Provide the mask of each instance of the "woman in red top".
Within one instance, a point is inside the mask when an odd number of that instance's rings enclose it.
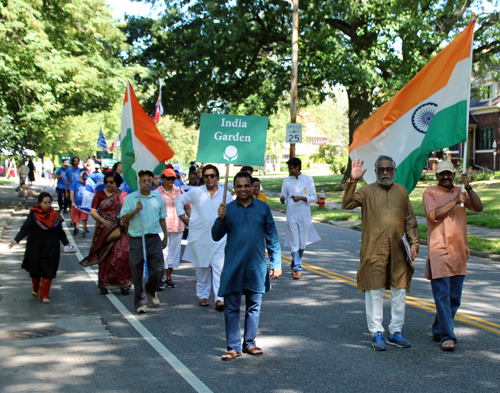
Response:
[[[118,173],[113,171],[105,173],[104,182],[107,188],[97,192],[93,200],[90,214],[96,221],[93,239],[88,256],[79,263],[84,267],[99,264],[98,285],[102,294],[106,294],[112,289],[121,289],[122,294],[128,294],[132,284],[132,280],[129,262],[129,244],[127,228],[119,217],[121,208],[127,194],[118,188],[123,181]]]

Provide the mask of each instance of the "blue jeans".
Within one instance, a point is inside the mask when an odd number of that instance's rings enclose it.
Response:
[[[226,332],[227,348],[228,351],[234,351],[238,353],[242,352],[242,345],[240,325],[240,307],[242,294],[244,294],[246,304],[244,336],[243,347],[245,349],[256,345],[255,340],[257,333],[262,298],[262,294],[247,290],[243,290],[243,292],[232,292],[224,296],[224,311]]]
[[[292,252],[291,251],[292,257],[292,259],[291,266],[294,271],[301,272],[302,270],[301,263],[301,259],[304,252],[304,249],[299,249],[298,251]]]
[[[460,275],[435,279],[432,279],[431,265],[429,261],[429,274],[431,278],[431,286],[435,302],[436,310],[436,314],[434,323],[432,326],[432,331],[433,337],[441,338],[441,342],[451,339],[455,342],[457,341],[454,331],[453,321],[461,303],[462,290],[465,277],[464,275]]]

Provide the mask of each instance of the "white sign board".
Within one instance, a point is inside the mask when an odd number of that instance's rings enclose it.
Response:
[[[302,124],[298,123],[287,123],[286,130],[286,143],[294,144],[297,143],[302,143]]]

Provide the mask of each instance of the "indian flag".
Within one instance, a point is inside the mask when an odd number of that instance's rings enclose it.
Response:
[[[395,182],[404,185],[409,193],[414,189],[431,152],[462,142],[467,140],[468,114],[470,91],[470,76],[472,60],[472,44],[475,21],[464,30],[414,77],[410,82],[391,99],[383,105],[355,130],[350,148],[350,156],[352,160],[359,159],[364,160],[364,168],[368,169],[364,176],[366,183],[373,183],[376,179],[374,164],[379,155],[390,155],[396,162],[397,167]]]
[[[137,190],[137,173],[142,170],[150,170],[156,175],[160,175],[165,168],[164,161],[173,157],[174,153],[156,127],[152,120],[141,106],[134,92],[130,82],[128,82],[122,111],[121,132],[120,136],[122,157],[122,169],[125,182],[135,191]]]

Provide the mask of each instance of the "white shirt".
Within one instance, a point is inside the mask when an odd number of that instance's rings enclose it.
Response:
[[[223,252],[226,242],[226,236],[218,242],[212,240],[211,230],[215,220],[218,216],[218,209],[223,200],[223,188],[217,187],[215,193],[212,197],[205,185],[193,189],[174,200],[177,214],[179,216],[185,215],[184,204],[192,204],[191,216],[189,222],[189,232],[188,243],[182,259],[190,262],[197,267],[209,267],[216,252]],[[232,201],[232,196],[228,191],[226,194],[226,204]]]

